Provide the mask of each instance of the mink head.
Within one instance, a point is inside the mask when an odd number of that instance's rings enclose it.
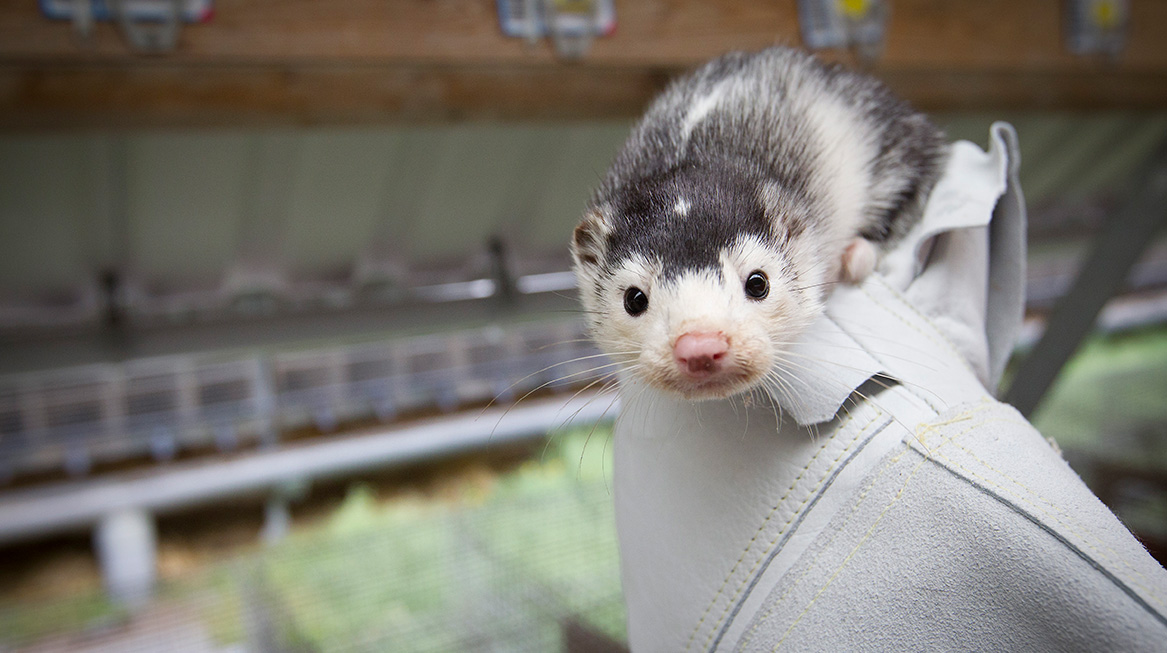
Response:
[[[608,356],[653,386],[692,399],[724,398],[773,381],[784,352],[822,308],[822,283],[833,273],[814,241],[811,205],[798,191],[738,168],[686,165],[612,190],[594,202],[574,232],[571,249],[582,301],[593,338]]]

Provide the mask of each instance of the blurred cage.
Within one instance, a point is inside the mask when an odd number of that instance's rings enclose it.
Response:
[[[197,410],[192,427],[182,444],[189,449],[210,441],[219,449],[226,450],[241,444],[259,442],[269,431],[263,417],[268,408],[264,399],[266,386],[264,369],[259,358],[207,363],[196,367],[193,378]]]
[[[591,377],[607,378],[611,369],[605,356],[601,355],[580,325],[576,323],[562,323],[551,328],[525,332],[524,337],[532,363],[530,367],[535,368],[529,380],[534,387],[549,387],[556,388],[580,384],[585,381],[591,382]]]
[[[1167,559],[1167,402],[1167,330],[1159,328],[1134,333],[1103,337],[1090,341],[1067,368],[1032,421],[1043,434],[1054,439],[1073,468],[1159,560]]]
[[[326,528],[295,535],[268,547],[167,582],[150,605],[131,612],[96,597],[75,599],[72,605],[11,604],[0,608],[0,650],[13,653],[46,653],[52,651],[116,651],[130,653],[164,650],[194,653],[520,651],[597,650],[570,645],[573,638],[620,647],[626,638],[612,506],[607,481],[596,476],[580,479],[567,455],[497,492],[483,502],[446,506],[381,508],[368,501],[347,502]]]
[[[310,422],[320,430],[326,432],[335,430],[347,407],[340,405],[343,367],[339,364],[344,353],[336,349],[279,354],[273,358],[274,375],[279,407],[281,426],[296,426]]]
[[[129,455],[142,455],[148,453],[158,460],[169,460],[175,456],[179,446],[178,437],[192,417],[193,402],[182,382],[187,376],[183,359],[162,359],[129,363],[124,368],[123,382],[125,451]],[[114,449],[120,443],[108,442]]]
[[[428,411],[446,412],[491,401],[511,401],[538,390],[586,386],[592,380],[591,369],[605,370],[598,350],[583,337],[583,327],[575,322],[542,322],[502,327],[496,326],[340,346],[234,357],[218,355],[181,355],[0,377],[0,481],[39,473],[65,472],[73,476],[88,474],[94,466],[140,459],[166,461],[178,456],[262,445],[275,446],[283,433],[308,428],[330,433],[347,422],[372,418],[385,422]]]
[[[458,401],[454,371],[456,366],[454,350],[460,349],[459,343],[436,337],[417,337],[395,347],[396,354],[400,357],[404,380],[408,381],[402,389],[402,406],[411,409],[419,409],[430,406],[435,406],[446,413],[457,407]]]
[[[399,410],[397,398],[402,392],[397,381],[401,369],[393,348],[387,342],[351,348],[347,353],[346,370],[348,401],[366,411],[371,411],[380,421],[389,421],[395,418]]]

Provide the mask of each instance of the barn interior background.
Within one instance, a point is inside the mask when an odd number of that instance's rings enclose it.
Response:
[[[671,76],[725,51],[797,44],[874,72],[957,137],[984,144],[992,120],[1008,120],[1018,128],[1031,226],[1027,325],[1006,395],[1059,444],[1070,462],[1162,561],[1167,543],[1167,245],[1163,235],[1167,166],[1167,4],[1149,0],[935,3],[922,0],[787,1],[375,0],[0,0],[0,651],[621,650],[624,626],[610,505],[608,427],[619,406],[605,384],[611,369],[584,338],[565,249],[570,229],[631,123]]]

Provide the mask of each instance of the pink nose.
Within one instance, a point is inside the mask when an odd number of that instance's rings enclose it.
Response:
[[[711,375],[720,370],[722,360],[730,350],[726,337],[720,333],[686,333],[678,338],[674,346],[674,356],[681,369],[689,375],[695,377],[703,377]]]

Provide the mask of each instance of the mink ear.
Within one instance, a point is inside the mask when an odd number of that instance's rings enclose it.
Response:
[[[604,257],[607,245],[607,237],[611,230],[611,217],[605,209],[590,209],[575,228],[571,244],[571,254],[577,267],[596,267]]]

